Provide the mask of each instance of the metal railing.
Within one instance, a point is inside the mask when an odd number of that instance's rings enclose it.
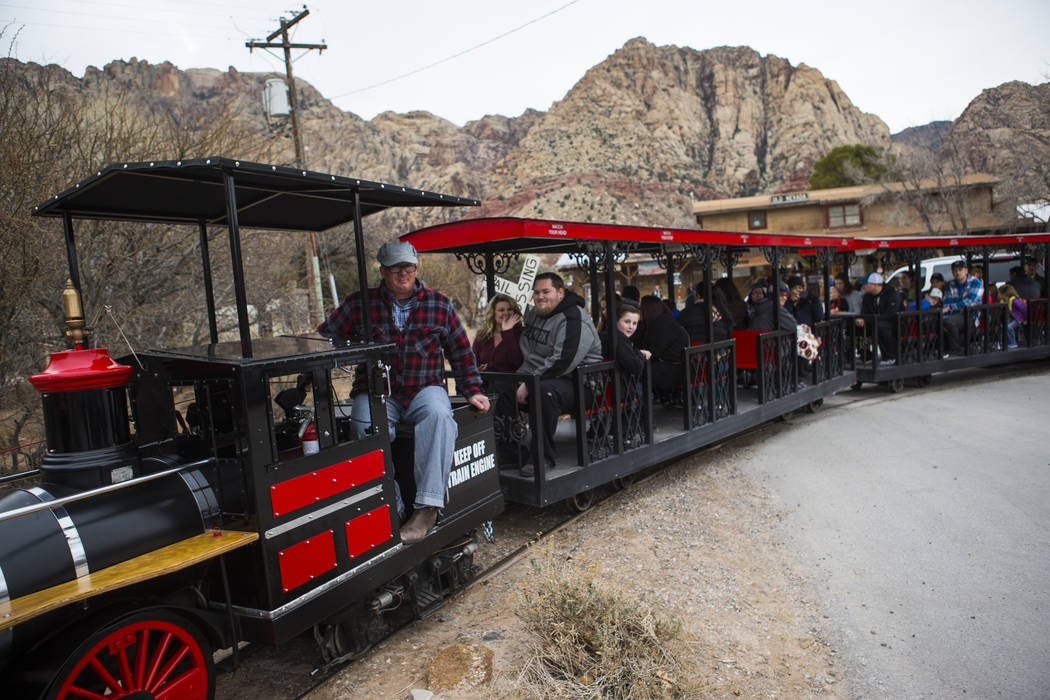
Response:
[[[849,343],[850,338],[847,334],[848,327],[853,325],[851,319],[847,325],[847,319],[834,318],[819,322],[813,325],[812,332],[821,341],[817,357],[812,364],[812,379],[815,384],[843,375],[847,367],[852,365],[853,352],[852,347]]]
[[[692,346],[684,349],[684,428],[688,430],[701,425],[709,424],[736,413],[737,407],[736,382],[736,341],[729,340]]]
[[[769,331],[758,336],[758,372],[759,402],[763,404],[795,393],[798,389],[797,335],[794,330],[784,330],[780,331]]]
[[[898,365],[911,365],[941,359],[943,352],[942,311],[938,308],[919,311],[908,311],[897,314],[895,318],[895,329],[896,359]]]

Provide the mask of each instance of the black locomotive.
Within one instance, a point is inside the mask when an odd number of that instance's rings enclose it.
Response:
[[[477,203],[436,193],[277,166],[210,158],[192,161],[114,164],[33,210],[64,221],[70,273],[66,315],[75,349],[53,355],[48,369],[30,379],[42,394],[48,447],[38,486],[14,490],[0,500],[0,656],[5,688],[23,697],[211,697],[214,688],[213,649],[233,648],[243,640],[276,644],[312,628],[327,661],[359,652],[410,619],[426,616],[472,574],[477,531],[502,510],[491,418],[453,399],[459,431],[454,469],[466,478],[450,479],[448,504],[435,528],[418,544],[401,543],[394,480],[412,503],[411,435],[399,435],[392,449],[381,407],[388,383],[377,344],[335,346],[326,339],[306,337],[251,338],[238,228],[318,230],[353,221],[361,278],[365,281],[361,221],[368,214],[399,206],[463,206]],[[192,224],[200,229],[211,343],[177,350],[145,350],[114,362],[106,350],[86,347],[73,224],[78,217]],[[208,225],[228,228],[240,340],[219,343],[208,253]],[[349,430],[349,376],[365,371],[370,389],[353,400],[371,402],[372,415],[380,417],[372,433],[354,441]]]

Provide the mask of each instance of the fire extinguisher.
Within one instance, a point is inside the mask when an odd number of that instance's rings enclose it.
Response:
[[[317,454],[319,450],[318,436],[314,422],[310,420],[302,436],[302,452],[304,456],[307,455]]]

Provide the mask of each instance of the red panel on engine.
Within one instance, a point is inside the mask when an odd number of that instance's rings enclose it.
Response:
[[[375,509],[355,518],[346,523],[346,531],[348,555],[352,559],[388,541],[392,535],[389,506],[385,504]]]
[[[336,567],[336,557],[334,547],[334,535],[332,530],[326,530],[279,552],[278,557],[282,588],[285,593]]]
[[[378,478],[384,474],[384,456],[382,450],[376,450],[370,453],[334,464],[270,486],[272,511],[275,518]]]

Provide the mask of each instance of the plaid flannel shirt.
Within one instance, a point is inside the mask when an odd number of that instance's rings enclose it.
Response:
[[[961,311],[964,307],[976,305],[982,303],[983,286],[980,280],[969,275],[964,283],[959,283],[954,280],[946,284],[945,292],[942,304],[946,309],[944,313],[948,315]]]
[[[402,331],[395,326],[393,312],[393,297],[385,284],[369,291],[369,309],[373,343],[393,343],[394,347],[382,354],[382,361],[391,367],[390,376],[392,395],[406,407],[420,390],[431,385],[444,385],[445,377],[443,350],[448,359],[457,382],[457,391],[468,397],[481,392],[482,383],[466,333],[449,298],[440,292],[425,287],[417,279],[413,307]],[[317,328],[320,333],[338,342],[365,342],[359,291],[348,296],[326,321]],[[358,366],[351,394],[355,395],[367,390],[366,369]]]

